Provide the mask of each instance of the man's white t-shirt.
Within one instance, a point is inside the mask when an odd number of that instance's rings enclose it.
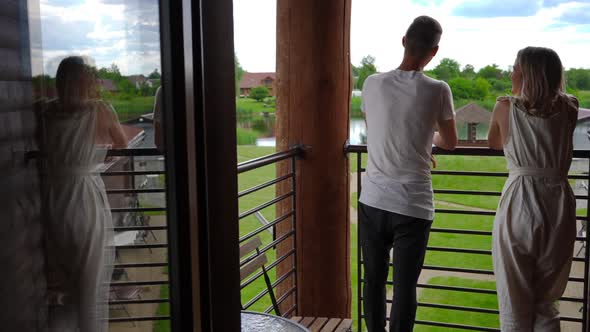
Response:
[[[430,165],[433,135],[438,122],[454,118],[452,92],[445,82],[426,77],[422,72],[395,70],[386,73],[374,74],[366,79],[363,87],[361,108],[365,114],[367,125],[368,163],[362,183],[360,202],[369,206],[388,211],[421,219],[434,220],[434,209]]]

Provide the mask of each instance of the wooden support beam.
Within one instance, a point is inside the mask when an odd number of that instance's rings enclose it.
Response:
[[[349,108],[352,82],[349,50],[350,30],[350,0],[282,0],[277,2],[277,148],[279,152],[298,143],[310,147],[303,158],[297,162],[296,200],[297,292],[298,315],[321,317],[351,317],[350,245],[348,161],[343,151],[349,128]],[[277,238],[291,230],[291,219],[277,226]],[[292,209],[290,201],[279,204],[276,215],[282,215]],[[282,162],[277,171],[279,175],[288,174],[291,166],[289,162]],[[283,194],[290,190],[290,182],[277,186],[277,194]],[[293,286],[293,280],[288,280],[279,290],[278,297]],[[278,247],[280,256],[292,248],[293,243],[287,243]],[[278,275],[290,269],[291,262],[285,262],[278,270]],[[293,306],[292,302],[283,304],[283,311]]]

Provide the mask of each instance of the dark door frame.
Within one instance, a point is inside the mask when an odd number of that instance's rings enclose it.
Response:
[[[189,0],[161,1],[160,6],[164,132],[166,155],[169,257],[170,271],[171,331],[240,331],[240,306],[238,236],[237,172],[233,32],[233,0]]]

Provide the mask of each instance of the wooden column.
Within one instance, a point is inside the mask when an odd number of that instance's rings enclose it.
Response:
[[[297,291],[298,315],[332,317],[351,317],[351,303],[348,161],[342,149],[348,137],[351,81],[349,48],[350,24],[350,0],[279,0],[277,6],[277,149],[281,151],[299,143],[309,147],[304,157],[297,162],[296,213]],[[291,220],[287,220],[277,227],[277,238],[291,230]],[[291,210],[291,202],[284,202],[277,207],[277,217]],[[278,166],[278,175],[288,174],[291,165],[285,162]],[[280,286],[278,297],[293,286],[292,279]],[[289,270],[292,266],[288,262],[279,266],[278,275]],[[291,189],[290,184],[286,183],[277,188],[278,195]],[[292,243],[278,247],[279,255],[288,251]]]

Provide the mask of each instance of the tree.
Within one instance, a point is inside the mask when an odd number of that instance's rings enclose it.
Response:
[[[500,80],[504,77],[502,70],[498,68],[498,65],[494,64],[490,65],[488,65],[482,68],[478,71],[477,76],[483,78],[490,80],[488,79],[496,79]]]
[[[461,76],[468,79],[472,79],[474,78],[476,74],[474,68],[474,66],[470,64],[466,64],[468,65],[465,65],[462,72],[461,71]]]
[[[249,96],[250,98],[254,99],[259,102],[263,100],[264,100],[264,98],[268,97],[269,93],[268,89],[264,86],[259,86],[251,89]]]
[[[234,57],[235,77],[235,84],[236,94],[239,95],[239,85],[245,71],[241,66],[238,59],[236,54],[234,52]]]
[[[159,79],[161,78],[161,74],[159,72],[157,68],[153,70],[153,72],[148,75],[148,78],[151,79]]]
[[[473,90],[472,95],[471,97],[475,99],[483,100],[489,93],[491,85],[490,84],[486,79],[481,78],[477,78],[474,82]]]
[[[584,69],[580,68],[578,69],[573,68],[566,71],[566,78],[567,86],[574,89],[579,90],[590,90],[590,69]]]
[[[452,91],[454,99],[470,99],[473,94],[473,86],[472,81],[461,77],[456,77],[448,81],[448,83]]]
[[[460,76],[461,71],[460,70],[460,64],[456,61],[452,59],[448,58],[443,58],[440,62],[434,69],[433,71],[437,78],[444,81],[448,82],[452,79]]]
[[[366,55],[368,56],[363,57],[361,61],[361,65],[358,69],[358,78],[356,84],[357,89],[362,89],[364,82],[366,78],[373,74],[377,72],[377,70],[375,64],[375,57],[370,55]]]

